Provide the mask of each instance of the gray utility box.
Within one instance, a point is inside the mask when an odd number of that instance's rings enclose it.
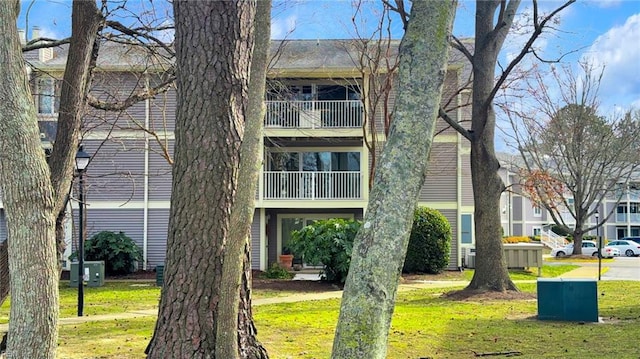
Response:
[[[593,322],[598,322],[597,281],[593,279],[543,278],[539,278],[537,282],[538,312],[538,320],[570,321]]]
[[[105,271],[105,266],[104,261],[84,261],[84,280],[88,287],[98,287],[104,285]],[[70,287],[78,287],[78,270],[79,262],[72,262],[70,272]]]

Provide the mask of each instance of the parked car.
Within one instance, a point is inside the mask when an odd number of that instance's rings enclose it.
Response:
[[[621,240],[615,240],[608,243],[605,247],[611,247],[616,248],[621,252],[619,253],[629,257],[640,255],[640,244],[637,243],[631,240],[625,240],[619,239]]]
[[[612,247],[608,247],[606,246],[602,248],[602,258],[611,258],[615,257],[620,256],[620,252],[618,248]]]
[[[630,240],[640,244],[640,237],[625,237],[623,238],[619,239],[621,240]]]
[[[598,256],[598,248],[596,242],[594,241],[582,240],[582,254],[589,256]],[[564,247],[556,248],[551,251],[551,257],[563,257],[567,255],[571,255],[573,253],[574,245],[573,243],[570,243]]]

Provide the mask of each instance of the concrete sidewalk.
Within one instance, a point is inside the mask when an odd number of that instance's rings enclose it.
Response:
[[[565,273],[559,276],[559,278],[571,278],[578,279],[576,278],[594,279],[598,279],[598,266],[582,266],[571,271]],[[608,268],[606,267],[602,267],[602,271],[605,272]]]

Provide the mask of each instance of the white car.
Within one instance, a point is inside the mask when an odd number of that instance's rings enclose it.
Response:
[[[582,254],[589,256],[598,256],[598,248],[596,242],[594,241],[582,240]],[[573,254],[574,244],[570,243],[564,247],[556,248],[551,251],[551,257],[562,257]]]
[[[619,249],[611,246],[609,247],[606,246],[602,248],[602,258],[611,258],[620,256],[620,252]]]
[[[605,247],[617,248],[621,254],[623,254],[628,257],[640,255],[640,244],[630,240],[615,240],[608,243]]]

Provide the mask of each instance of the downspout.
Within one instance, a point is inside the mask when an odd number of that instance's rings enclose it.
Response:
[[[144,142],[144,180],[143,189],[144,187],[143,196],[144,194],[143,205],[143,270],[147,270],[148,246],[148,220],[149,198],[149,138],[147,130],[149,129],[150,117],[150,99],[145,99],[145,119]],[[145,86],[148,91],[149,88],[149,77],[146,73],[145,80]]]

